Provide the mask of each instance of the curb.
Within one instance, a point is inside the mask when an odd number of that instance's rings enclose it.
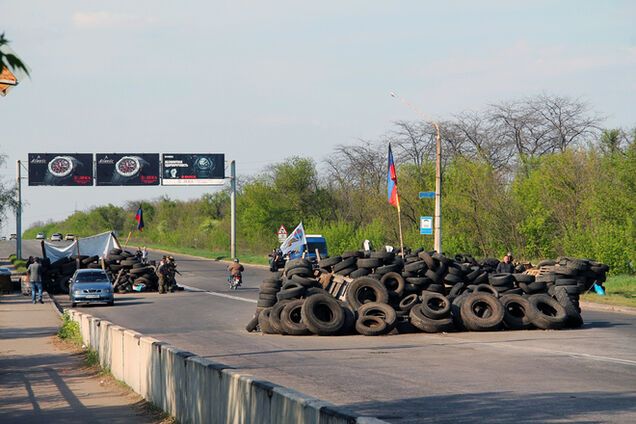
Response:
[[[599,311],[603,311],[619,313],[631,314],[636,315],[636,308],[629,307],[625,306],[619,306],[586,301],[581,300],[580,303],[581,307],[587,309]]]
[[[198,256],[189,254],[181,253],[160,249],[152,248],[148,248],[149,251],[153,251],[158,252],[174,255],[183,256],[198,259],[216,262],[219,263],[225,263],[229,264],[233,261],[222,259],[216,259]],[[240,262],[246,266],[258,268],[269,269],[269,265],[253,264]]]
[[[61,316],[62,318],[64,311],[63,309],[60,305],[55,297],[51,294],[46,291],[44,291],[44,292],[51,302],[51,305],[60,318]]]

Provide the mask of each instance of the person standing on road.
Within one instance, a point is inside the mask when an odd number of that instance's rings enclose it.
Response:
[[[144,246],[142,250],[142,255],[141,260],[143,264],[147,264],[148,262],[148,251],[146,247]]]
[[[158,277],[159,281],[159,293],[164,294],[167,290],[167,285],[169,282],[169,273],[166,256],[164,256],[159,263],[157,267],[156,273]]]
[[[43,303],[42,297],[43,293],[42,276],[42,267],[40,261],[40,259],[36,257],[33,262],[29,266],[27,270],[27,274],[29,275],[32,297],[32,303],[35,304],[36,302],[36,289],[37,291],[37,299],[39,303]]]
[[[496,273],[514,273],[515,267],[513,263],[512,264],[513,257],[511,252],[509,252],[504,256],[503,261],[498,264],[496,269]]]

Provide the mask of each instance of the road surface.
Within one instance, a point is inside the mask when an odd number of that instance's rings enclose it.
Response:
[[[225,263],[174,255],[182,275],[178,282],[201,291],[189,291],[172,294],[140,293],[117,295],[115,307],[91,306],[81,308],[91,314],[157,338],[215,361],[227,364],[259,377],[345,407],[359,414],[375,416],[393,423],[454,423],[458,422],[523,423],[599,422],[636,423],[636,316],[606,312],[584,311],[585,326],[579,330],[435,334],[417,334],[379,337],[349,336],[336,337],[263,335],[245,332],[244,326],[253,314],[260,281],[268,272],[263,268],[247,266],[243,288],[237,292],[227,290]],[[38,243],[29,240],[24,242],[24,255],[38,254]],[[0,242],[0,253],[6,257],[13,248],[13,242]],[[67,307],[67,298],[58,295]]]

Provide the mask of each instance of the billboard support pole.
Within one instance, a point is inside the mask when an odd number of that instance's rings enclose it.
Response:
[[[231,188],[230,197],[231,209],[230,250],[230,255],[232,259],[236,258],[236,171],[235,160],[230,161],[230,178]]]
[[[22,222],[22,204],[21,197],[22,199],[21,188],[21,161],[17,159],[16,174],[16,257],[20,260],[22,257],[22,237],[21,232]]]

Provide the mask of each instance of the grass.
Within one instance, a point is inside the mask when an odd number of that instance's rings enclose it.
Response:
[[[230,260],[231,258],[228,251],[212,251],[204,249],[155,244],[147,244],[146,246],[151,249],[165,250],[171,252],[203,257],[216,260]],[[247,264],[253,264],[268,265],[268,257],[265,255],[258,255],[247,253],[243,253],[239,252],[238,256],[241,262]]]
[[[63,322],[61,327],[59,329],[57,334],[59,338],[80,347],[84,344],[81,335],[79,325],[77,322],[73,321],[68,313],[64,313],[62,318]]]
[[[8,259],[14,266],[17,272],[26,272],[26,261],[21,259],[18,259],[15,254],[11,254]]]
[[[620,306],[636,307],[636,276],[629,275],[610,276],[604,284],[606,291],[606,296],[601,296],[591,291],[581,296],[581,299],[586,301],[611,305]]]

